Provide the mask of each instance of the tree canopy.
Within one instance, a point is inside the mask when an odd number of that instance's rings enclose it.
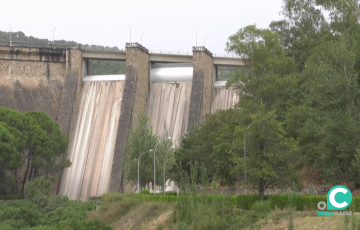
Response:
[[[156,156],[156,182],[157,186],[163,186],[164,182],[163,175],[163,167],[166,160],[172,159],[173,155],[171,148],[172,143],[164,137],[159,137],[153,134],[152,128],[146,116],[139,114],[138,119],[137,126],[130,130],[129,136],[126,145],[125,172],[126,179],[131,182],[137,185],[138,175],[138,160],[141,154],[143,154],[140,160],[140,189],[150,184],[153,186],[154,178],[154,151]]]
[[[225,181],[232,183],[237,180],[244,181],[245,165],[250,186],[259,190],[260,194],[271,185],[282,188],[290,186],[290,182],[299,181],[299,175],[305,167],[316,172],[311,183],[328,185],[345,184],[353,188],[360,186],[359,174],[360,170],[359,138],[360,122],[359,116],[360,100],[359,90],[360,60],[360,27],[359,0],[283,0],[282,19],[271,23],[268,28],[259,28],[252,24],[240,29],[229,37],[226,50],[244,58],[245,67],[231,73],[226,86],[235,89],[241,98],[235,108],[209,115],[201,125],[186,136],[181,145],[175,152],[175,158],[178,165],[189,173],[191,163],[196,161],[200,164],[204,164],[210,177],[215,174]],[[244,138],[246,143],[247,159],[244,158]]]
[[[12,186],[11,192],[18,192],[18,185],[21,180],[21,192],[23,192],[25,183],[36,178],[39,174],[44,175],[49,175],[56,173],[54,169],[70,166],[69,159],[62,162],[57,162],[59,157],[66,153],[67,148],[69,141],[66,136],[62,135],[59,125],[51,120],[49,116],[43,113],[35,111],[24,113],[2,107],[0,107],[0,186],[0,193],[4,193],[9,192],[9,185]],[[26,166],[25,171],[22,175],[18,171],[25,163]]]

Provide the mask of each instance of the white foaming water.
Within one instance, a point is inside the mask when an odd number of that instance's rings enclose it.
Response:
[[[153,133],[161,137],[171,136],[175,147],[179,144],[182,136],[186,133],[187,127],[190,102],[191,88],[191,82],[170,83],[166,82],[159,82],[150,84],[150,94],[148,99],[147,112],[150,122],[153,127]]]
[[[82,91],[80,105],[74,131],[68,151],[68,157],[72,163],[71,167],[65,169],[63,174],[61,186],[59,194],[66,195],[73,200],[88,200],[90,196],[100,196],[107,192],[109,187],[115,146],[118,125],[121,109],[121,103],[125,81],[88,81],[84,83]]]
[[[239,96],[234,89],[231,88],[227,89],[225,87],[221,86],[215,86],[214,89],[213,101],[212,106],[211,113],[215,113],[218,110],[226,110],[232,108],[239,100]]]

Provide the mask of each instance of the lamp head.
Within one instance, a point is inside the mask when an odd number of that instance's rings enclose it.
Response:
[[[170,137],[166,138],[170,140],[172,138],[169,136]]]
[[[152,149],[148,150],[151,152],[154,150]]]

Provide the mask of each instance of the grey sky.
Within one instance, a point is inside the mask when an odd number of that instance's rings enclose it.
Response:
[[[259,27],[266,28],[271,21],[280,19],[279,12],[281,10],[282,0],[221,0],[217,1],[211,0],[183,0],[179,1],[163,0],[141,0],[113,1],[109,0],[91,1],[66,0],[60,1],[30,0],[3,0],[1,3],[0,30],[9,31],[9,20],[13,31],[23,31],[26,35],[41,38],[52,39],[53,29],[56,25],[55,40],[60,39],[71,40],[85,44],[92,44],[123,47],[130,40],[128,25],[132,28],[132,42],[140,42],[143,32],[143,45],[150,50],[190,52],[195,43],[195,33],[193,29],[197,30],[197,45],[203,45],[206,36],[206,46],[212,53],[224,54],[227,39],[239,29],[250,24],[255,24]]]

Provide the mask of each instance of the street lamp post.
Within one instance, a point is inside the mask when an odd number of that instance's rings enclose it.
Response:
[[[163,170],[164,178],[164,191],[163,192],[165,196],[165,192],[166,180],[166,176],[165,178],[166,174],[165,175],[166,169],[165,171],[166,163],[173,158],[170,158],[166,160],[164,164]]]
[[[197,45],[197,33],[195,29],[194,31],[196,35],[196,47]]]
[[[140,175],[139,177],[140,173],[139,167],[140,165],[140,160],[143,154],[147,153],[148,152],[152,152],[152,149],[151,149],[147,151],[146,151],[141,154],[140,155],[138,159],[138,175],[137,190],[138,190],[137,193],[140,193],[140,177],[139,179]]]
[[[247,131],[253,123],[251,123],[246,129],[244,133],[244,153],[245,169],[245,194],[249,193],[248,192],[247,187],[247,175],[246,160],[246,133]]]
[[[128,25],[128,27],[130,31],[130,44],[131,42],[131,29]]]
[[[12,39],[11,41],[12,34],[11,27],[11,23],[9,21],[10,31],[10,46],[12,46]]]
[[[142,33],[141,38],[141,46],[142,44],[142,37],[144,33]]]
[[[53,30],[53,46],[54,44],[54,32],[56,28],[56,26]]]
[[[159,144],[164,141],[166,140],[170,140],[172,138],[170,137],[166,138],[168,139],[164,139],[159,142],[156,146],[154,150],[154,195],[156,195],[156,150]]]

